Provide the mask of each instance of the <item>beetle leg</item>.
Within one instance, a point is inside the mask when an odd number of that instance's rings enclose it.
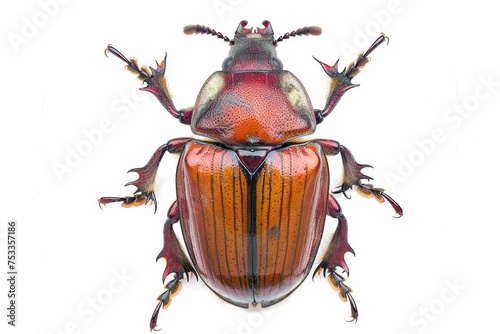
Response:
[[[127,208],[132,206],[136,206],[149,203],[150,201],[154,204],[156,213],[157,205],[156,196],[154,192],[155,186],[155,181],[158,168],[162,158],[166,151],[170,153],[180,153],[187,142],[192,139],[188,138],[177,138],[169,141],[168,143],[161,146],[156,150],[146,165],[140,168],[134,168],[128,171],[131,172],[135,172],[139,175],[138,179],[127,183],[126,186],[131,185],[136,186],[137,189],[132,196],[116,197],[103,197],[98,200],[99,206],[115,202],[122,202],[122,206]]]
[[[358,164],[349,149],[342,145],[339,145],[339,151],[341,155],[344,170],[343,174],[342,185],[338,186],[339,190],[338,190],[333,193],[338,193],[342,192],[347,198],[346,191],[352,188],[353,185],[359,185],[363,179],[368,180],[372,180],[372,178],[362,173],[361,170],[366,167],[373,168],[372,166],[365,164]]]
[[[363,68],[370,60],[368,55],[387,39],[388,42],[388,38],[382,34],[370,47],[366,52],[360,52],[357,57],[356,60],[349,65],[341,72],[338,71],[338,61],[333,65],[329,65],[322,62],[315,58],[314,59],[319,63],[330,78],[331,78],[327,101],[323,110],[315,109],[317,123],[320,123],[323,119],[329,115],[345,92],[350,89],[359,86],[358,84],[352,84],[351,82],[352,78],[358,74],[361,68]]]
[[[349,269],[345,261],[344,257],[347,252],[354,254],[354,251],[348,243],[347,236],[348,229],[346,219],[342,212],[339,204],[332,194],[329,194],[328,201],[328,214],[332,217],[338,219],[338,225],[334,234],[329,244],[328,249],[322,260],[313,273],[313,277],[322,271],[324,276],[328,275],[327,279],[332,287],[337,291],[342,301],[346,301],[349,300],[350,304],[352,320],[357,320],[358,314],[358,310],[355,302],[351,294],[352,290],[348,286],[344,284],[345,278],[336,272],[336,268],[339,267],[349,276]]]
[[[165,285],[165,290],[157,299],[159,302],[155,308],[152,316],[150,322],[150,330],[156,330],[157,322],[158,317],[160,309],[166,309],[170,305],[171,301],[171,297],[177,293],[181,287],[180,277],[174,274],[174,278]]]
[[[190,272],[198,279],[197,274],[187,257],[184,253],[176,236],[173,229],[173,224],[177,223],[180,220],[177,202],[176,200],[171,206],[168,212],[168,217],[164,227],[164,245],[162,250],[158,255],[157,260],[163,257],[166,261],[166,267],[162,277],[163,283],[169,274],[173,274],[173,279],[166,283],[165,288],[166,289],[157,299],[159,302],[154,311],[150,323],[151,330],[155,329],[160,308],[166,309],[170,305],[171,297],[177,294],[181,287],[180,279],[184,278],[184,273],[188,282]]]
[[[146,165],[140,168],[134,168],[128,171],[131,172],[136,172],[139,176],[137,180],[129,182],[125,186],[134,185],[137,189],[133,196],[117,197],[103,197],[98,200],[99,206],[108,204],[114,202],[122,202],[122,206],[126,208],[135,205],[148,204],[151,200],[154,204],[156,213],[157,203],[154,191],[156,174],[161,160],[165,152],[169,149],[168,143],[158,148],[152,156]]]
[[[384,192],[384,189],[380,188],[375,188],[373,185],[360,182],[364,179],[371,180],[372,178],[362,173],[361,169],[372,166],[365,164],[361,164],[357,163],[352,154],[345,146],[340,145],[339,148],[343,163],[344,168],[344,172],[342,184],[338,187],[341,188],[333,193],[339,193],[341,192],[347,197],[345,193],[348,189],[351,189],[353,185],[357,186],[357,191],[365,197],[374,197],[378,202],[382,203],[386,200],[388,201],[396,212],[397,216],[395,217],[400,217],[403,215],[403,211],[397,202]]]
[[[143,66],[139,67],[136,57],[128,59],[123,54],[111,45],[109,45],[105,50],[105,54],[110,53],[119,58],[127,64],[125,68],[134,74],[137,74],[139,79],[143,80],[147,86],[140,89],[152,93],[167,110],[171,115],[179,119],[181,123],[188,124],[191,122],[192,108],[177,110],[173,104],[172,97],[165,78],[165,66],[167,55],[166,53],[162,62],[156,62],[156,68]]]
[[[323,147],[325,155],[334,155],[341,154],[344,170],[342,184],[338,187],[341,188],[333,193],[338,193],[342,192],[347,198],[346,191],[352,188],[353,185],[357,186],[357,191],[365,197],[373,197],[381,203],[388,201],[396,212],[398,218],[403,215],[403,211],[396,201],[386,194],[382,188],[374,188],[373,185],[365,183],[361,183],[362,179],[368,180],[372,180],[372,178],[362,173],[361,170],[366,167],[373,167],[369,165],[357,163],[350,150],[336,141],[323,139],[316,141]]]
[[[383,188],[374,188],[372,184],[367,184],[361,183],[357,185],[357,191],[362,195],[369,198],[374,197],[378,202],[382,203],[386,200],[389,202],[396,212],[395,218],[399,218],[403,215],[403,211],[399,204],[387,194],[385,193]]]
[[[184,273],[192,272],[197,278],[196,273],[182,249],[173,229],[173,225],[179,221],[179,210],[176,200],[169,209],[167,221],[165,222],[164,229],[164,245],[162,250],[156,259],[164,258],[167,262],[162,278],[164,282],[168,274],[174,273],[182,277]],[[187,277],[188,281],[189,277]]]

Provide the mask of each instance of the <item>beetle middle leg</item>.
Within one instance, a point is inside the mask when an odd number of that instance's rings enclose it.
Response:
[[[343,193],[347,198],[346,191],[352,188],[352,186],[357,186],[356,190],[362,195],[366,197],[374,197],[378,202],[382,203],[386,201],[390,203],[397,215],[396,217],[400,217],[403,215],[403,211],[397,202],[384,192],[384,189],[375,187],[371,184],[367,183],[362,183],[362,180],[372,180],[372,178],[362,173],[361,170],[366,167],[373,167],[369,165],[357,163],[350,150],[336,141],[332,140],[318,140],[327,155],[336,155],[340,153],[342,159],[344,170],[342,184],[338,187],[341,188],[333,193]]]
[[[139,175],[138,179],[127,183],[126,186],[131,185],[136,186],[137,189],[132,196],[114,197],[103,197],[98,200],[99,206],[115,202],[122,202],[122,206],[127,208],[135,205],[136,206],[149,203],[151,200],[155,207],[155,213],[157,208],[157,203],[156,196],[154,192],[155,186],[155,181],[158,168],[162,158],[167,151],[170,153],[180,153],[186,143],[191,138],[178,138],[171,140],[167,143],[159,147],[154,153],[146,165],[140,168],[134,168],[128,171],[131,172],[135,172]]]

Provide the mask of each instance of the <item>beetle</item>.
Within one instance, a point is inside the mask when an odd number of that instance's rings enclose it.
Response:
[[[358,309],[342,274],[350,272],[343,256],[348,252],[355,253],[347,241],[347,221],[334,194],[343,193],[355,186],[362,195],[390,203],[400,218],[404,210],[383,190],[363,181],[373,179],[360,171],[369,165],[357,163],[351,152],[337,141],[328,139],[300,140],[304,136],[312,134],[325,117],[329,115],[346,91],[357,86],[350,81],[369,60],[368,55],[389,38],[382,34],[365,52],[359,53],[357,59],[340,72],[337,65],[328,65],[316,59],[331,80],[324,109],[314,109],[306,90],[295,75],[284,69],[276,53],[277,44],[293,36],[321,34],[321,27],[308,26],[289,32],[275,39],[270,22],[265,20],[262,27],[248,28],[246,20],[239,23],[233,40],[204,25],[187,25],[183,33],[214,35],[230,44],[229,56],[223,61],[222,70],[214,72],[204,83],[192,108],[176,109],[165,79],[166,56],[156,67],[140,67],[136,59],[126,57],[110,44],[105,51],[123,60],[127,68],[147,85],[141,89],[153,94],[172,116],[191,127],[192,132],[208,139],[178,138],[172,139],[157,149],[145,167],[130,169],[138,174],[137,180],[125,184],[138,188],[132,196],[99,198],[99,206],[120,201],[124,207],[153,203],[156,211],[155,180],[160,161],[166,152],[180,154],[176,175],[176,199],[169,209],[163,232],[164,246],[157,258],[167,259],[162,281],[171,276],[151,317],[150,328],[156,329],[159,310],[167,307],[180,288],[182,279],[199,278],[218,296],[229,303],[242,307],[273,305],[290,295],[310,273],[317,254],[327,216],[338,219],[338,224],[325,253],[313,273],[313,277],[322,273],[344,302],[349,300],[352,321],[358,318]],[[330,192],[327,156],[339,155],[343,160],[343,178],[338,190]],[[187,253],[186,255],[172,227],[179,221]]]

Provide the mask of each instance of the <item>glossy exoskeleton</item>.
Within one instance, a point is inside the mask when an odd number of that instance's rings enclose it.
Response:
[[[341,299],[350,302],[352,320],[357,318],[359,312],[341,273],[350,273],[344,259],[345,252],[354,252],[347,242],[347,222],[333,193],[344,193],[354,185],[361,194],[381,202],[388,201],[400,217],[403,213],[401,207],[381,189],[361,181],[372,179],[360,171],[369,165],[357,163],[349,150],[334,140],[317,140],[301,141],[300,137],[312,134],[317,126],[332,110],[346,91],[357,86],[350,81],[369,60],[368,55],[387,39],[383,34],[351,64],[339,72],[336,64],[332,66],[318,61],[331,80],[325,108],[314,109],[306,91],[297,77],[285,69],[275,53],[278,43],[292,36],[320,35],[320,27],[304,27],[275,39],[270,23],[263,20],[263,28],[247,28],[247,21],[241,21],[232,40],[206,26],[192,25],[183,28],[186,34],[212,34],[229,43],[230,50],[221,70],[214,73],[204,83],[193,108],[177,109],[174,105],[164,76],[166,58],[155,67],[139,67],[136,58],[128,59],[110,44],[105,50],[126,62],[127,68],[147,84],[142,89],[155,95],[168,112],[184,124],[190,124],[192,132],[209,139],[176,138],[159,147],[145,167],[130,170],[139,174],[138,179],[127,184],[138,187],[133,196],[100,198],[99,204],[118,202],[127,207],[149,203],[157,204],[154,189],[157,169],[165,152],[180,154],[176,178],[177,198],[170,208],[163,232],[164,246],[157,258],[166,258],[163,280],[170,276],[151,319],[151,330],[156,327],[159,310],[168,306],[172,297],[180,288],[180,281],[193,275],[200,278],[212,291],[227,302],[242,307],[261,305],[267,307],[284,299],[298,287],[311,270],[319,247],[327,215],[338,219],[338,225],[323,257],[314,271],[314,275],[322,273],[338,292]],[[337,191],[330,193],[327,156],[341,155],[344,169],[342,182]],[[179,222],[188,254],[184,254],[172,226]]]

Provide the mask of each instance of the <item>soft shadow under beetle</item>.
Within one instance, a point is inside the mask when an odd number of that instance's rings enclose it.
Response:
[[[381,189],[361,181],[372,179],[361,171],[367,164],[358,164],[349,150],[336,141],[324,139],[300,141],[300,137],[314,133],[317,125],[330,113],[346,91],[357,86],[350,81],[369,60],[368,55],[388,38],[382,35],[350,65],[340,72],[336,67],[317,61],[330,78],[330,87],[324,109],[314,109],[306,91],[296,76],[284,69],[276,53],[276,44],[292,36],[320,35],[320,27],[304,27],[275,39],[270,23],[263,20],[263,28],[247,28],[247,21],[241,21],[232,40],[208,27],[197,25],[186,26],[183,32],[215,35],[230,44],[230,50],[221,70],[214,73],[207,79],[200,91],[194,107],[179,110],[174,105],[164,76],[166,58],[155,67],[139,67],[136,58],[128,59],[110,44],[105,50],[126,62],[126,67],[147,84],[143,89],[155,95],[168,112],[182,123],[190,125],[193,133],[209,138],[205,140],[186,138],[173,139],[159,147],[145,167],[130,170],[139,174],[138,179],[127,184],[137,186],[137,191],[130,197],[101,197],[99,204],[119,202],[125,207],[150,203],[157,205],[154,189],[157,169],[165,152],[180,154],[176,177],[177,199],[170,207],[163,232],[164,246],[157,258],[166,258],[163,280],[170,276],[151,319],[150,328],[155,329],[160,308],[166,308],[181,286],[180,281],[193,275],[201,278],[206,285],[223,300],[241,307],[273,305],[290,295],[309,274],[318,251],[327,215],[338,219],[337,229],[312,276],[323,273],[343,301],[349,300],[352,320],[357,319],[358,311],[349,288],[340,272],[350,273],[344,258],[346,252],[354,253],[347,240],[347,223],[334,194],[344,193],[354,185],[362,195],[374,198],[380,202],[388,201],[400,217],[403,213],[401,207]],[[342,182],[337,191],[330,192],[327,156],[341,155],[344,170]],[[172,226],[179,222],[188,254],[184,254]]]

